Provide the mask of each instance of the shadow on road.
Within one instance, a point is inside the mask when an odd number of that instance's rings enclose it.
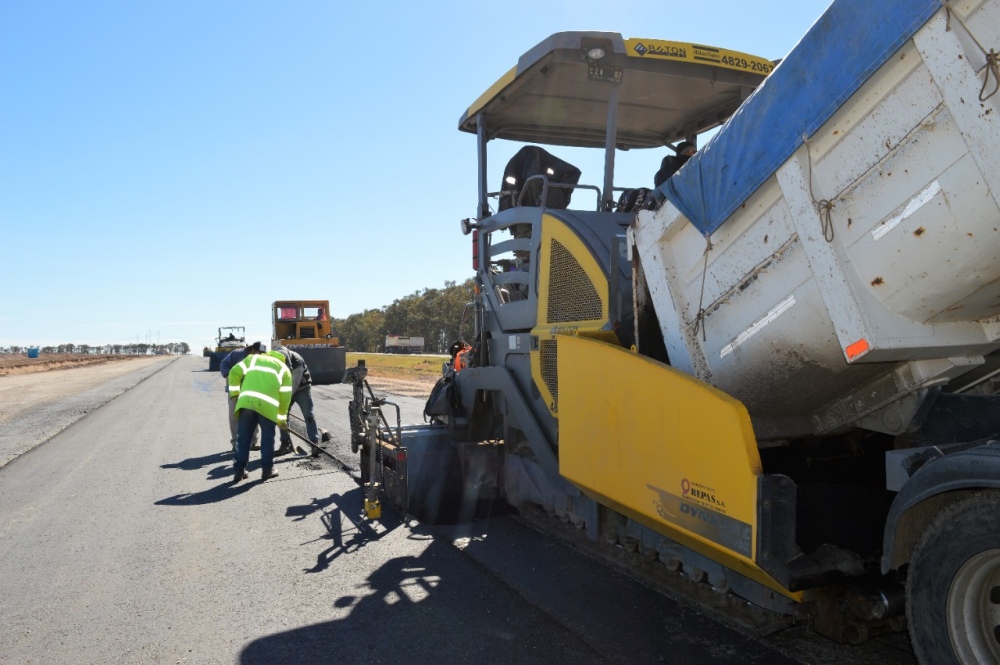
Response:
[[[155,505],[178,506],[196,506],[216,503],[242,494],[258,483],[246,481],[235,485],[230,482],[222,483],[202,492],[178,494],[155,502]],[[231,480],[232,476],[231,467],[226,467],[225,476]]]
[[[221,451],[206,456],[190,458],[176,463],[171,463],[160,465],[164,469],[198,470],[207,466],[214,465],[224,462],[232,460],[232,451]]]
[[[319,664],[390,663],[405,665],[419,663],[577,663],[584,665],[609,662],[576,637],[532,607],[519,603],[516,595],[470,565],[462,565],[461,555],[446,543],[431,539],[421,555],[391,558],[357,584],[357,593],[329,599],[331,615],[338,618],[250,641],[239,656],[242,665],[285,663]],[[355,491],[335,499],[344,503],[338,510],[356,505]]]
[[[376,524],[364,519],[364,489],[359,487],[344,494],[334,494],[325,499],[314,499],[308,504],[288,507],[286,517],[293,517],[295,521],[300,521],[318,511],[322,511],[320,518],[327,532],[318,540],[330,540],[331,545],[318,554],[316,565],[303,571],[307,573],[317,573],[326,570],[335,559],[342,555],[357,551],[367,544],[378,540],[404,523],[398,515],[388,510],[383,511],[383,517]]]
[[[389,509],[378,522],[364,519],[364,487],[288,506],[285,516],[295,521],[321,519],[324,535],[300,544],[308,548],[325,547],[305,573],[352,577],[318,604],[329,609],[302,619],[301,627],[259,638],[247,644],[240,655],[240,664],[287,663],[437,663],[504,664],[651,662],[782,665],[795,663],[772,649],[638,583],[628,581],[598,561],[538,535],[533,529],[502,517],[445,526],[432,526],[405,520]]]
[[[198,470],[215,465],[208,471],[207,480],[219,480],[231,477],[233,473],[232,461],[234,456],[230,450],[200,457],[190,458],[177,463],[171,463],[160,465],[164,469],[178,469],[188,471]],[[249,462],[246,471],[252,475],[261,468],[261,461],[259,457],[252,457]],[[288,462],[298,461],[302,458],[286,457],[279,457],[274,460],[275,467]]]

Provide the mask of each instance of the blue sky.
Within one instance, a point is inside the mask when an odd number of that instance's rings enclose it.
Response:
[[[456,129],[464,110],[526,51],[552,33],[567,30],[602,30],[640,37],[704,43],[774,59],[784,57],[829,4],[829,0],[678,2],[587,1],[478,3],[430,2],[87,1],[0,0],[0,280],[0,345],[187,341],[196,352],[212,341],[219,326],[243,325],[252,339],[269,340],[271,301],[284,298],[329,299],[334,317],[388,305],[398,297],[472,276],[469,240],[459,232],[459,219],[476,215],[476,139]],[[619,157],[616,185],[648,186],[663,153],[641,150]],[[582,183],[600,184],[600,158],[559,150],[557,154],[583,169]],[[504,163],[518,146],[491,143],[490,183],[498,182]]]

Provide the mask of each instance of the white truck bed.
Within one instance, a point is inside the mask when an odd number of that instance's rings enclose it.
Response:
[[[896,435],[906,429],[919,405],[921,391],[976,369],[1000,342],[1000,93],[979,101],[985,75],[987,96],[996,82],[978,45],[1000,49],[1000,0],[955,1],[950,19],[937,2],[931,17],[833,109],[776,169],[761,174],[762,182],[749,196],[733,201],[733,212],[715,224],[702,218],[697,200],[733,190],[718,174],[727,173],[726,144],[741,137],[725,128],[664,188],[669,200],[656,212],[641,212],[631,232],[672,365],[737,397],[749,408],[759,439],[826,433],[856,425]],[[796,131],[796,110],[772,103],[751,123],[768,137]],[[784,68],[791,73],[808,53],[795,58],[824,27],[821,20],[772,75],[779,92]],[[814,201],[832,201],[828,229]],[[767,104],[755,94],[740,111],[752,119],[755,104]],[[785,85],[802,85],[785,77]]]

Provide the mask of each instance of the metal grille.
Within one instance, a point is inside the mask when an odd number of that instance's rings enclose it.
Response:
[[[557,357],[557,351],[556,340],[541,340],[539,347],[539,358],[542,378],[552,397],[553,403],[557,404],[558,398]]]
[[[602,316],[602,305],[596,289],[578,262],[562,244],[553,239],[550,246],[550,254],[551,258],[548,295],[547,322],[552,323],[595,320],[600,320]]]
[[[307,339],[311,339],[316,338],[316,330],[315,326],[301,326],[299,330],[299,334],[300,338]]]

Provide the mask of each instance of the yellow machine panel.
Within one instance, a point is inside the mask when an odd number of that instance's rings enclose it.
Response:
[[[757,520],[757,480],[762,470],[749,416],[740,402],[710,386],[665,365],[610,344],[571,336],[557,337],[560,396],[559,457],[560,473],[597,501],[777,591],[797,599],[754,564]]]
[[[558,417],[557,335],[571,334],[613,342],[617,337],[609,327],[608,281],[597,262],[575,232],[551,214],[544,214],[540,244],[537,326],[532,330],[533,344],[531,355],[532,376],[552,414]]]

